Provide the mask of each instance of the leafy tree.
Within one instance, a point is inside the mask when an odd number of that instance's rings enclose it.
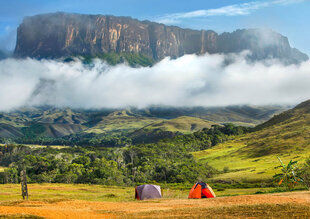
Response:
[[[19,182],[19,178],[18,169],[14,167],[10,167],[12,168],[8,168],[4,170],[4,178],[7,184],[8,183],[17,183]]]

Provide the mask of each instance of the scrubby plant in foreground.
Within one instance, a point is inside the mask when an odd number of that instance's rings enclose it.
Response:
[[[298,170],[298,174],[302,177],[304,185],[309,189],[310,189],[310,158],[308,158],[302,167]]]
[[[296,168],[297,161],[292,161],[291,159],[287,165],[284,164],[280,158],[279,156],[278,159],[281,165],[276,168],[281,168],[281,172],[283,173],[276,174],[273,176],[277,181],[278,179],[278,184],[280,185],[284,184],[287,189],[290,190],[294,189],[294,188],[298,182],[302,182],[302,178],[297,175]]]

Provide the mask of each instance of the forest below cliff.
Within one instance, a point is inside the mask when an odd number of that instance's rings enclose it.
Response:
[[[119,148],[92,147],[84,145],[84,147],[78,146],[71,147],[65,146],[38,146],[6,145],[0,146],[0,166],[7,167],[1,175],[0,182],[15,183],[19,183],[19,173],[22,169],[26,169],[28,178],[31,183],[37,182],[82,183],[109,184],[130,185],[138,183],[156,182],[171,183],[192,182],[199,179],[206,179],[214,175],[218,171],[206,164],[202,165],[198,164],[191,153],[192,152],[206,149],[225,141],[232,136],[246,133],[250,129],[230,124],[223,126],[217,126],[190,134],[175,137],[171,139],[167,139],[151,144],[143,144],[127,146]]]

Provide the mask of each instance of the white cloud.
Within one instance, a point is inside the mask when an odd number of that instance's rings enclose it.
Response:
[[[155,21],[166,24],[176,24],[180,22],[181,20],[191,18],[205,17],[218,16],[239,16],[248,15],[257,10],[275,5],[285,5],[298,3],[303,2],[308,0],[274,0],[272,1],[254,1],[246,3],[239,4],[235,4],[222,7],[213,9],[202,10],[198,10],[189,12],[169,14],[155,18]]]
[[[305,62],[298,66],[294,65],[285,66],[273,60],[269,60],[268,65],[262,62],[248,63],[245,59],[245,53],[237,55],[186,55],[172,61],[168,57],[152,67],[132,68],[124,64],[112,67],[99,60],[95,62],[93,67],[85,66],[80,62],[66,63],[45,60],[41,61],[29,59],[22,60],[8,59],[0,61],[0,111],[9,110],[24,106],[53,105],[59,107],[85,108],[124,107],[130,106],[145,107],[152,105],[181,106],[220,106],[242,104],[253,104],[257,105],[274,104],[294,104],[310,98],[310,61]],[[229,64],[225,64],[227,59],[234,60]]]

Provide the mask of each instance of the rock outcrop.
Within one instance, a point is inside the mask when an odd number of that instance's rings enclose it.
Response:
[[[297,63],[307,60],[308,56],[293,48],[291,48],[287,38],[270,30],[262,30],[256,29],[244,30],[240,30],[230,33],[224,33],[220,35],[213,31],[184,29],[174,26],[167,26],[163,24],[147,21],[140,21],[127,17],[123,17],[96,15],[88,15],[61,13],[54,13],[50,14],[43,14],[25,18],[18,28],[17,35],[17,42],[14,56],[21,57],[46,58],[56,58],[74,55],[93,55],[107,53],[136,53],[145,55],[150,57],[157,61],[169,56],[173,58],[179,57],[185,54],[224,53],[233,53],[245,50],[251,51],[250,58],[257,60],[269,58],[277,58],[288,64],[293,63]]]

